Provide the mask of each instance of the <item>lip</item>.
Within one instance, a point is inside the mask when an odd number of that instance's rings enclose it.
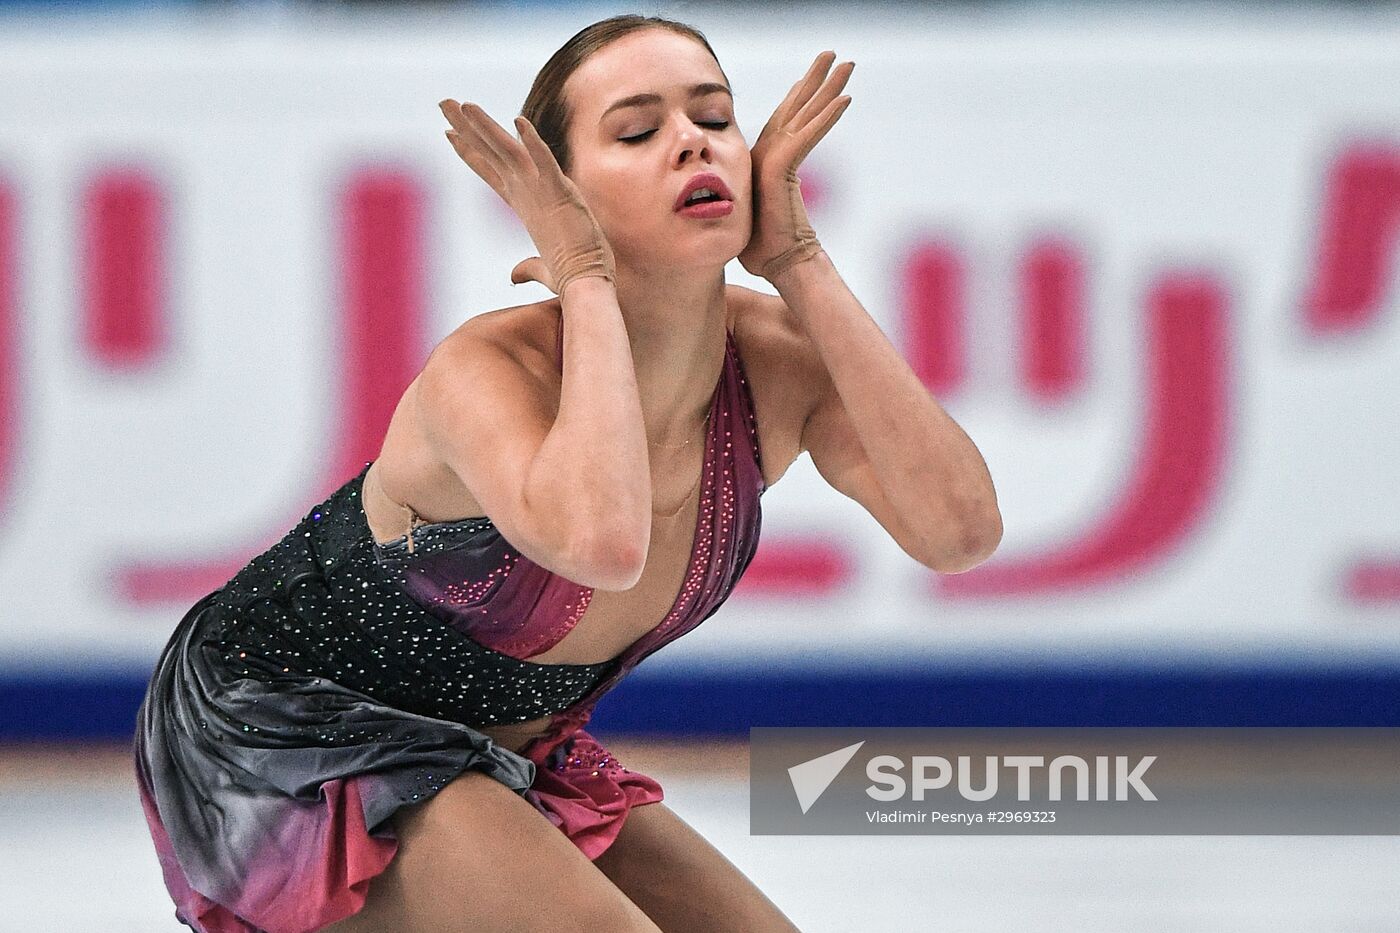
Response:
[[[699,203],[682,208],[678,213],[680,216],[704,219],[713,219],[727,216],[733,211],[733,201],[717,200],[716,201]]]
[[[733,194],[723,180],[716,174],[710,172],[698,173],[687,181],[677,198],[673,206],[673,211],[679,212],[685,205],[685,201],[690,194],[701,188],[707,187],[713,190],[725,201],[733,202]]]

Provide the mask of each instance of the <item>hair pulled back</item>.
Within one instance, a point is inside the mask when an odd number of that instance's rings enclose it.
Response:
[[[566,81],[588,58],[615,40],[642,29],[661,28],[689,37],[700,43],[715,60],[727,85],[728,78],[704,35],[695,27],[662,17],[624,14],[596,22],[579,31],[551,56],[538,73],[522,107],[521,115],[528,119],[550,149],[562,170],[567,174],[571,168],[571,154],[567,139],[572,115],[563,90]]]

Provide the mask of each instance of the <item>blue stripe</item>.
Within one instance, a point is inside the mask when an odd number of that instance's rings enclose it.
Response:
[[[1088,670],[976,668],[945,670],[884,668],[826,671],[799,669],[634,672],[600,702],[589,728],[616,734],[746,736],[750,726],[1400,726],[1400,666],[1357,668],[1257,667],[1222,669],[1156,669],[1117,667]],[[145,686],[145,676],[78,677],[69,675],[0,675],[0,741],[129,740]]]

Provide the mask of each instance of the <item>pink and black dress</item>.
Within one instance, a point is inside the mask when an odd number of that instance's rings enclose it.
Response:
[[[662,787],[645,775],[622,767],[584,728],[597,701],[646,656],[701,624],[727,599],[755,554],[760,532],[763,482],[752,402],[732,334],[727,334],[724,366],[711,403],[698,514],[689,569],[673,607],[661,622],[612,661],[581,665],[529,662],[561,640],[583,614],[593,591],[534,564],[506,541],[486,516],[416,526],[412,554],[404,537],[381,546],[370,533],[359,495],[367,466],[309,512],[286,536],[187,612],[164,647],[138,713],[133,750],[140,797],[178,920],[198,931],[306,933],[355,913],[363,905],[370,880],[386,867],[398,849],[389,818],[398,808],[423,802],[463,771],[479,769],[523,796],[593,860],[613,842],[631,807],[662,800]],[[478,728],[551,716],[550,728],[518,753],[498,745]]]

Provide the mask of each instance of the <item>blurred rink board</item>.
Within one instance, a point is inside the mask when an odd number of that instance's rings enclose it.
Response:
[[[964,575],[939,575],[915,563],[858,504],[829,488],[804,455],[766,495],[762,547],[732,599],[699,629],[645,662],[598,717],[631,731],[742,730],[751,724],[1159,723],[1400,725],[1400,285],[1400,17],[1319,11],[1099,10],[936,17],[854,8],[809,14],[678,12],[707,33],[736,92],[738,124],[749,143],[819,50],[857,61],[850,108],[800,172],[814,226],[846,282],[990,464],[1006,532],[995,557]],[[396,16],[165,13],[87,18],[9,14],[0,25],[0,723],[10,737],[122,734],[160,648],[181,614],[375,456],[393,405],[434,344],[469,316],[546,297],[542,286],[511,287],[508,270],[535,250],[512,214],[446,144],[439,99],[471,99],[507,127],[541,65],[592,13],[441,10]],[[733,262],[729,282],[772,292]]]

